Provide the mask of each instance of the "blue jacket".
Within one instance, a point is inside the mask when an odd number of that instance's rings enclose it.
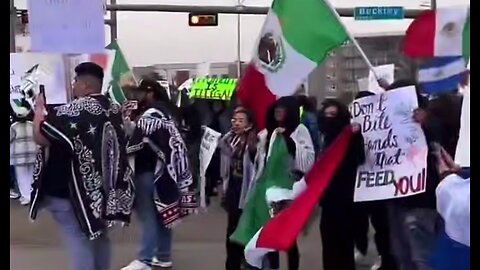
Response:
[[[320,140],[319,127],[318,120],[315,114],[311,112],[304,111],[301,117],[301,120],[302,124],[306,126],[312,139],[314,150],[317,155],[320,148]]]

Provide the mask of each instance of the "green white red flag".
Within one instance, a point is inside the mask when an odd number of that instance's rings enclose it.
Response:
[[[239,85],[237,96],[242,105],[253,111],[256,116],[259,128],[264,128],[267,108],[273,104],[277,97],[286,96],[294,94],[298,87],[307,80],[308,76],[316,67],[327,59],[331,51],[341,46],[348,40],[348,34],[337,13],[326,0],[274,0],[263,27],[255,48],[255,53]]]
[[[247,244],[245,248],[245,257],[248,264],[255,267],[262,269],[265,255],[270,252],[277,251],[287,251],[292,247],[300,233],[305,227],[331,181],[348,150],[351,140],[354,135],[352,129],[349,125],[339,136],[335,142],[323,153],[321,158],[316,162],[311,170],[305,178],[295,183],[290,191],[284,188],[276,186],[269,188],[266,193],[266,197],[267,203],[289,200],[293,200],[292,204],[287,208],[271,219],[261,228],[254,235]]]
[[[470,8],[466,6],[464,7],[459,7],[439,8],[435,10],[425,11],[411,23],[404,38],[403,51],[406,56],[413,58],[429,58],[436,57],[463,56],[466,62],[470,57]]]

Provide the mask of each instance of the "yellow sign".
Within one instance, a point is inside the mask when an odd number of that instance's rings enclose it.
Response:
[[[202,99],[219,100],[230,100],[236,87],[237,83],[237,79],[232,79],[224,78],[220,79],[206,78],[202,78],[198,79],[195,79],[189,95],[190,98]]]

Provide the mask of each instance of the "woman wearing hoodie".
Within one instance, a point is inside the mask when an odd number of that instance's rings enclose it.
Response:
[[[354,252],[355,234],[355,230],[354,191],[357,167],[364,162],[365,158],[363,137],[360,132],[357,132],[351,141],[347,152],[335,175],[325,193],[320,203],[322,208],[321,215],[320,228],[323,250],[323,262],[324,270],[355,270]],[[324,102],[323,107],[320,113],[320,123],[321,130],[324,136],[324,149],[329,147],[350,123],[350,115],[347,106],[336,100],[331,99]]]
[[[286,142],[289,153],[292,159],[292,166],[290,169],[291,173],[295,175],[297,179],[301,179],[311,168],[315,160],[315,153],[311,137],[308,130],[300,121],[300,107],[296,98],[292,96],[280,98],[269,110],[267,114],[266,128],[259,133],[259,142],[257,148],[257,153],[255,159],[255,181],[262,175],[264,167],[269,156],[269,152],[271,145],[277,136],[283,136]],[[295,245],[288,253],[288,270],[299,270],[299,256],[298,247]],[[278,253],[272,253],[268,255],[271,270],[279,269],[279,257]]]

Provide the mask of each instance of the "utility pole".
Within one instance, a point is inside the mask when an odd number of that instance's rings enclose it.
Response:
[[[117,19],[117,11],[115,10],[110,10],[110,24],[109,22],[110,30],[110,34],[111,42],[112,42],[116,41],[118,36]],[[110,4],[112,5],[116,5],[117,0],[110,0]]]
[[[241,75],[241,15],[239,12],[237,15],[237,78],[240,79]],[[236,7],[239,11],[244,8],[243,4],[244,0],[237,0],[237,5]]]

